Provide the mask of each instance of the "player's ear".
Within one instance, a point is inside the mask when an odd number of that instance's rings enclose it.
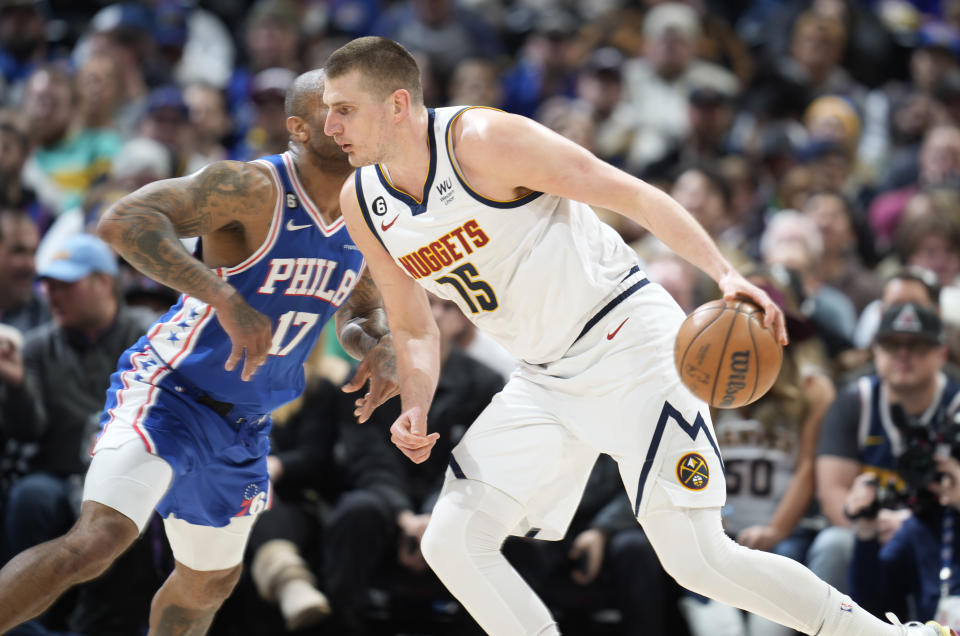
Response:
[[[309,140],[309,132],[305,121],[301,118],[297,116],[289,116],[286,120],[286,127],[292,139],[300,143],[304,143]]]
[[[391,94],[391,104],[395,120],[400,121],[408,116],[410,109],[410,93],[405,89],[398,89]]]

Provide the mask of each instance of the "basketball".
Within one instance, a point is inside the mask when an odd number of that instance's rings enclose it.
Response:
[[[674,351],[675,363],[682,382],[693,394],[716,408],[737,408],[754,402],[769,390],[779,374],[782,362],[782,349],[772,329],[763,326],[764,313],[757,305],[745,300],[721,300],[708,301],[689,314],[682,324],[676,338]]]

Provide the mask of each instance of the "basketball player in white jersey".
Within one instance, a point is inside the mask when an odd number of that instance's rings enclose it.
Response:
[[[783,315],[765,293],[747,281],[722,257],[708,235],[681,206],[660,191],[598,160],[587,151],[527,119],[490,109],[424,108],[417,65],[406,50],[389,39],[368,37],[350,42],[329,56],[324,101],[330,106],[325,128],[359,169],[343,188],[341,205],[349,231],[364,254],[384,300],[396,349],[403,411],[391,429],[393,442],[414,462],[426,460],[436,440],[425,419],[438,378],[438,336],[424,289],[456,302],[469,317],[523,363],[453,451],[446,481],[420,548],[431,567],[486,631],[499,636],[559,634],[547,608],[500,554],[500,545],[509,534],[556,540],[564,534],[599,452],[614,456],[637,516],[666,569],[685,587],[806,633],[826,636],[945,635],[950,631],[935,625],[891,625],[876,619],[792,560],[738,546],[724,534],[719,517],[726,487],[707,406],[682,386],[672,360],[673,343],[684,313],[662,287],[647,282],[632,252],[611,228],[600,223],[587,204],[614,210],[640,223],[717,282],[725,297],[743,296],[759,304],[782,344],[787,344]]]

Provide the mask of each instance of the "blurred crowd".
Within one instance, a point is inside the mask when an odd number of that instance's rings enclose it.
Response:
[[[116,359],[177,296],[134,271],[91,233],[101,213],[119,198],[152,181],[188,174],[215,160],[248,160],[287,150],[284,96],[299,72],[322,66],[329,52],[357,35],[385,35],[408,47],[420,64],[427,106],[483,105],[525,115],[670,193],[698,219],[732,261],[783,306],[791,339],[777,384],[754,405],[713,413],[728,489],[724,527],[741,544],[794,557],[872,611],[960,626],[960,535],[953,520],[960,505],[960,127],[960,0],[257,0],[143,0],[139,2],[0,0],[0,559],[63,533],[74,522],[91,439]],[[306,395],[277,412],[269,468],[277,496],[251,537],[243,580],[218,615],[211,634],[474,634],[479,629],[427,569],[418,548],[453,445],[507,379],[516,362],[472,326],[451,302],[431,300],[443,341],[443,370],[428,421],[442,436],[429,461],[415,467],[394,450],[386,432],[400,407],[390,402],[363,426],[354,422],[351,399],[340,392],[353,363],[328,335],[310,358]],[[612,460],[600,458],[566,540],[554,543],[510,538],[503,550],[555,613],[566,635],[773,636],[791,631],[682,590],[664,573],[631,511]],[[173,564],[158,520],[105,577],[79,588],[15,634],[116,636],[145,633],[150,598]],[[687,312],[718,295],[716,285],[624,217],[597,210],[636,249],[649,278],[665,286]]]

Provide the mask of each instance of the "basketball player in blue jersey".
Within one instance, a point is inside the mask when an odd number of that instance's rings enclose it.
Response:
[[[363,256],[351,241],[340,214],[339,192],[351,169],[342,152],[323,132],[322,70],[300,75],[286,96],[290,151],[248,163],[217,162],[187,177],[153,183],[119,201],[104,215],[97,230],[122,256],[147,275],[182,292],[179,301],[119,360],[102,418],[102,429],[85,482],[82,512],[76,525],[64,536],[21,553],[0,570],[0,634],[41,612],[68,587],[101,574],[138,536],[156,509],[162,516],[177,566],[153,599],[150,618],[150,635],[205,635],[217,610],[239,577],[245,544],[258,513],[269,507],[271,492],[266,467],[271,411],[299,395],[304,387],[303,363],[326,321],[334,314],[340,341],[348,352],[362,361],[347,390],[358,390],[369,380],[369,391],[356,401],[356,414],[361,421],[397,390],[392,346],[379,296],[364,268]],[[179,238],[201,236],[202,257],[190,256]]]
[[[350,233],[363,252],[383,298],[396,350],[403,412],[391,429],[393,442],[414,462],[423,462],[437,439],[425,420],[438,377],[437,332],[423,288],[457,303],[468,316],[523,363],[451,453],[446,480],[420,548],[429,564],[486,631],[499,636],[548,635],[559,633],[546,607],[503,558],[499,547],[509,534],[556,540],[564,535],[598,453],[614,456],[638,518],[667,571],[687,588],[806,633],[826,636],[949,635],[941,626],[889,624],[875,618],[793,560],[739,546],[724,534],[720,514],[726,488],[708,407],[683,387],[673,363],[673,344],[684,313],[663,288],[645,279],[634,254],[611,228],[599,222],[587,204],[616,211],[641,224],[715,280],[726,298],[745,297],[759,304],[783,345],[787,343],[783,314],[763,291],[748,282],[722,257],[712,240],[684,209],[662,192],[604,163],[580,147],[526,118],[483,108],[424,108],[417,64],[399,44],[383,38],[359,38],[336,50],[327,61],[324,100],[329,107],[325,128],[359,170],[344,186],[340,202]]]

